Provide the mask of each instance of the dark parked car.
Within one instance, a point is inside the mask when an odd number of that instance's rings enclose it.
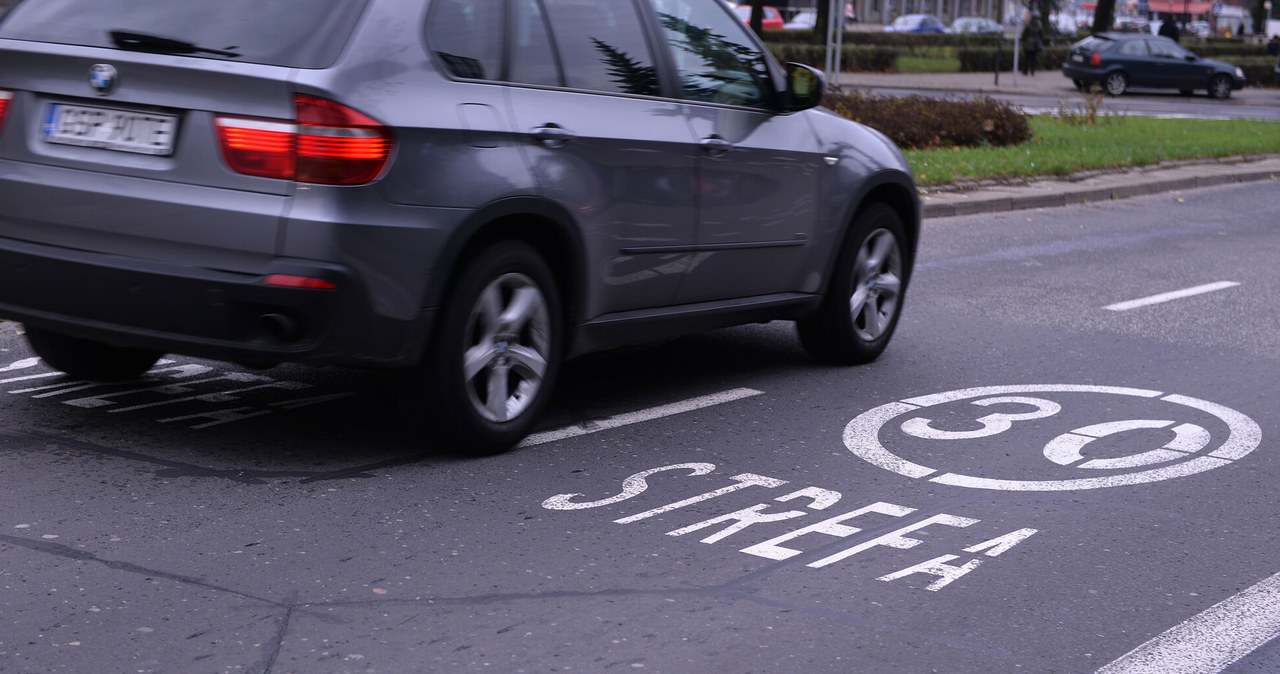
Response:
[[[894,333],[913,265],[921,214],[915,184],[903,155],[885,136],[819,108],[823,77],[805,65],[780,66],[728,6],[704,0],[540,0],[309,0],[304,13],[292,1],[34,0],[19,3],[0,24],[0,317],[22,321],[33,350],[50,365],[80,379],[115,381],[141,377],[166,351],[262,366],[285,361],[404,368],[416,383],[405,390],[412,416],[426,419],[432,443],[478,453],[508,449],[528,433],[551,393],[562,360],[595,350],[745,322],[795,320],[803,348],[822,362],[853,364],[877,358]]]
[[[1137,34],[1105,33],[1092,36],[1074,44],[1062,66],[1063,74],[1082,90],[1099,84],[1109,95],[1118,96],[1132,87],[1177,89],[1187,96],[1196,90],[1204,90],[1214,98],[1225,99],[1245,85],[1244,72],[1236,66],[1198,56],[1165,37]]]
[[[909,14],[900,16],[890,24],[885,26],[883,32],[925,33],[946,33],[946,25],[937,17],[930,14]]]

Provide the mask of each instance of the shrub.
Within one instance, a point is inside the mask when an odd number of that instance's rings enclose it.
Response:
[[[842,50],[841,61],[841,70],[846,71],[879,72],[890,72],[896,69],[897,54],[892,48],[845,45]],[[789,44],[771,43],[767,45],[775,57],[782,62],[796,62],[822,69],[825,64],[825,47],[817,45],[793,43]]]
[[[1276,65],[1276,60],[1269,56],[1235,59],[1234,64],[1241,68],[1246,78],[1246,86],[1255,87],[1274,87],[1278,85],[1275,80],[1274,69]]]
[[[904,149],[919,149],[960,146],[995,146],[1014,145],[1030,140],[1032,132],[1025,114],[1003,102],[983,97],[967,100],[942,100],[919,96],[897,98],[858,92],[829,94],[825,104],[836,113],[879,130]]]

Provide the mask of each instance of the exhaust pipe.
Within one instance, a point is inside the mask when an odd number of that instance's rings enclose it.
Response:
[[[291,341],[301,336],[301,327],[299,321],[285,313],[274,312],[263,314],[259,317],[259,325],[264,332],[272,337],[282,341]]]

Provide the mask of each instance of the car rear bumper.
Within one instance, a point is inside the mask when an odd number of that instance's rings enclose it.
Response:
[[[416,363],[432,312],[428,311],[412,322],[373,314],[360,280],[341,266],[280,257],[269,262],[257,273],[231,272],[138,259],[0,238],[0,317],[87,339],[229,361],[293,361],[392,366]],[[332,281],[336,289],[320,290],[266,285],[266,278],[273,273]]]
[[[1100,83],[1105,79],[1107,72],[1106,70],[1074,64],[1069,62],[1062,63],[1062,71],[1065,76],[1073,81],[1077,81],[1095,83]]]

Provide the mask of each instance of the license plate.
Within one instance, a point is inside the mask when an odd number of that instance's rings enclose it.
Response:
[[[152,155],[172,155],[177,117],[172,115],[63,104],[51,104],[42,131],[44,140],[51,143],[65,144]]]
[[[1080,54],[1072,54],[1071,56],[1071,60],[1077,62],[1083,62],[1084,60],[1083,56]]]

